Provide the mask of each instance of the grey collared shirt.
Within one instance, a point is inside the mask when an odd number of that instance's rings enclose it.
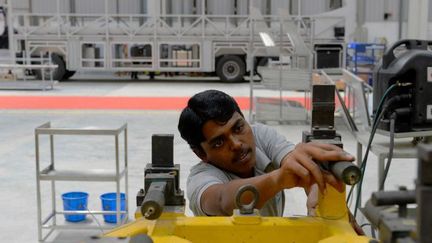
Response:
[[[256,147],[256,164],[254,170],[256,176],[262,175],[280,167],[281,160],[290,152],[294,149],[294,144],[288,141],[274,129],[265,125],[259,124],[252,125],[252,126]],[[224,171],[208,163],[201,162],[191,168],[187,183],[187,196],[189,200],[189,207],[196,216],[202,216],[207,215],[202,211],[200,199],[203,193],[206,189],[212,185],[226,183],[232,180],[239,179],[239,177],[229,172]],[[263,216],[283,216],[284,198],[283,190],[272,198],[268,200],[260,210],[260,214]]]

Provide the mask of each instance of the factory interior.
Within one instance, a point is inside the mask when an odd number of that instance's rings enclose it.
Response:
[[[137,243],[256,242],[339,243],[343,242],[432,243],[432,184],[432,1],[425,0],[68,0],[0,0],[0,189],[0,215],[0,242],[17,243],[48,242],[71,243],[128,242]]]

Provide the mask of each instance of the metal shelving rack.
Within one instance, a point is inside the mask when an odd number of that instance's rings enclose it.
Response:
[[[379,61],[382,57],[385,51],[386,46],[384,44],[372,43],[361,43],[353,42],[347,44],[347,55],[346,59],[347,63],[346,68],[361,78],[371,86],[373,81],[373,70],[375,66]]]
[[[51,123],[48,122],[35,129],[36,167],[37,201],[38,233],[39,242],[47,239],[52,232],[57,229],[97,229],[104,228],[108,229],[119,225],[127,221],[128,209],[128,178],[127,145],[127,123],[116,129],[92,128],[55,128],[51,127]],[[115,170],[111,171],[98,169],[96,170],[60,170],[55,168],[54,151],[54,136],[115,136]],[[125,210],[122,211],[120,206],[118,206],[116,211],[94,211],[90,210],[76,211],[69,211],[57,210],[56,205],[56,181],[75,181],[98,182],[115,182],[116,186],[117,200],[115,205],[120,205],[120,182],[124,178],[125,194],[126,198],[125,205]],[[111,213],[116,215],[117,224],[110,226],[94,226],[87,224],[57,224],[56,215],[65,213],[88,214],[97,215]],[[42,219],[41,181],[51,181],[51,203],[52,209],[48,216]],[[49,149],[50,160],[48,166],[41,169],[40,146],[40,136],[49,136]],[[120,157],[120,147],[124,145],[124,155],[122,159]],[[124,213],[126,215],[123,220],[119,220]],[[124,143],[120,144],[121,135]],[[45,236],[43,230],[48,230]]]
[[[256,24],[252,26],[253,33],[265,33],[272,34],[275,38],[274,42],[261,48],[270,56],[279,57],[279,61],[271,63],[266,67],[258,67],[258,71],[262,76],[261,82],[257,85],[250,76],[251,102],[250,112],[252,121],[263,122],[273,121],[282,122],[307,121],[308,117],[308,112],[306,108],[308,104],[307,97],[310,91],[312,76],[312,53],[305,42],[305,38],[298,31],[296,25],[281,18],[279,20],[279,30],[271,32],[268,28],[263,27],[266,19],[257,19]],[[284,96],[284,91],[301,91],[305,94],[303,95],[304,107],[300,102],[286,99]],[[250,42],[252,57],[255,52],[260,51]],[[267,93],[266,97],[258,94],[257,90],[263,90],[259,93]],[[284,59],[289,59],[288,64],[284,63]]]

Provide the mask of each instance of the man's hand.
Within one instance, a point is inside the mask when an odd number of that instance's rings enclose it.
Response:
[[[310,216],[316,216],[316,210],[318,205],[319,197],[318,185],[317,184],[313,184],[309,189],[305,188],[306,194],[307,192],[307,200],[306,204],[307,208],[307,215]]]
[[[305,188],[310,188],[315,183],[317,183],[320,190],[325,191],[325,184],[328,183],[340,191],[344,190],[342,182],[338,181],[333,175],[328,172],[321,170],[318,164],[321,161],[331,162],[344,161],[353,161],[354,157],[335,145],[311,142],[309,143],[301,143],[296,146],[294,150],[285,156],[281,163],[282,177],[285,173],[288,180],[282,180],[283,183],[286,183],[287,188],[292,187],[292,183],[297,184],[294,186],[299,186]],[[297,181],[293,183],[292,174],[296,174]]]

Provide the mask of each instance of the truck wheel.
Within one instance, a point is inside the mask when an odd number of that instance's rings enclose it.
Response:
[[[245,63],[240,57],[231,55],[226,55],[228,56],[223,56],[217,63],[216,69],[216,73],[222,81],[229,82],[236,82],[243,81],[243,80],[245,73]]]
[[[62,58],[62,57],[57,54],[53,53],[52,55],[51,53],[51,58],[52,64],[54,64],[58,66],[57,68],[53,70],[52,76],[53,80],[62,80],[66,72],[65,63]],[[35,70],[36,79],[41,80],[43,79],[42,70],[40,69],[36,69],[38,70]],[[44,76],[45,80],[49,80],[50,78],[50,70],[45,68],[44,72]],[[48,64],[48,59],[45,63],[43,64]]]
[[[149,72],[149,78],[150,80],[154,80],[155,78],[155,72]]]
[[[257,75],[261,78],[259,79],[262,80],[262,76],[258,69],[260,67],[267,66],[268,63],[270,58],[268,57],[263,57],[258,60],[258,61],[254,63],[254,76],[255,74]]]
[[[68,80],[68,79],[74,75],[76,71],[71,71],[66,69],[65,72],[65,73],[61,80],[64,81]]]

